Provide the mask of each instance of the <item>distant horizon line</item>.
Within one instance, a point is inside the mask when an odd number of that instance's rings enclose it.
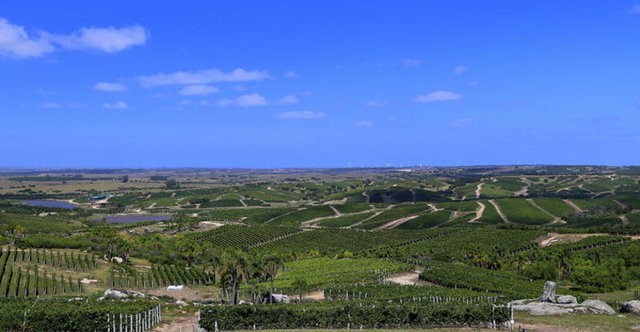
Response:
[[[640,167],[640,164],[619,165],[597,164],[478,164],[474,165],[436,165],[384,166],[299,166],[273,167],[226,167],[204,166],[177,166],[173,167],[169,166],[131,167],[112,167],[106,166],[102,167],[81,166],[83,167],[57,167],[53,166],[29,167],[0,166],[0,171],[44,171],[49,170],[53,171],[74,170],[78,171],[85,170],[317,170],[340,169],[416,169],[439,168],[471,168],[494,167],[597,167],[601,168],[606,167],[622,168],[629,167]]]

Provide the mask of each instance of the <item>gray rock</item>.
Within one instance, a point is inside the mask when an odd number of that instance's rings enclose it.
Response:
[[[543,302],[554,302],[556,298],[556,283],[552,281],[546,281],[544,285],[542,296],[540,297],[540,301]]]
[[[532,315],[559,315],[571,313],[575,310],[570,306],[566,306],[545,302],[533,302],[528,304],[520,305],[514,305],[513,308],[516,311],[525,311]]]
[[[175,304],[181,307],[189,306],[187,305],[189,304],[183,301],[179,300],[175,302]]]
[[[123,258],[114,256],[114,257],[111,258],[111,262],[114,263],[121,264],[125,261],[124,260]]]
[[[586,307],[590,309],[592,313],[605,314],[611,315],[615,314],[615,312],[609,305],[604,302],[600,300],[586,300],[580,304],[581,306]]]
[[[560,295],[556,297],[555,302],[555,303],[562,304],[576,304],[578,303],[576,297],[571,295]]]
[[[98,300],[111,299],[117,299],[138,298],[146,298],[146,295],[142,293],[130,290],[126,290],[106,289],[102,297],[98,298]]]
[[[638,315],[640,315],[640,301],[635,300],[631,300],[633,301],[624,302],[621,307],[620,312],[627,313],[632,313]]]

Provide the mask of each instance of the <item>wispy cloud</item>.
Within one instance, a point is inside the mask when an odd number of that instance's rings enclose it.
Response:
[[[355,126],[360,127],[371,127],[375,124],[371,121],[367,120],[362,120],[354,123]]]
[[[640,14],[640,4],[634,4],[631,6],[630,7],[628,12],[632,14]]]
[[[107,103],[103,104],[103,108],[108,109],[128,109],[129,107],[127,103],[123,101],[116,101],[118,102],[111,103]]]
[[[298,78],[299,76],[300,75],[296,72],[291,70],[288,70],[284,72],[283,76],[286,78]]]
[[[50,35],[50,39],[68,49],[93,49],[108,53],[113,53],[121,51],[134,46],[145,45],[147,38],[147,31],[142,27],[138,25],[119,28],[112,27],[100,28],[94,27],[82,28],[68,36],[58,35]]]
[[[413,100],[418,103],[429,103],[445,101],[452,101],[461,99],[463,95],[456,93],[448,91],[440,90],[424,95],[420,95]]]
[[[63,106],[58,103],[52,102],[45,102],[40,104],[40,107],[48,109],[55,109],[60,108]]]
[[[297,97],[293,95],[286,95],[278,100],[277,103],[277,104],[282,105],[293,105],[298,103],[299,101]]]
[[[461,75],[467,72],[468,70],[468,68],[466,66],[462,65],[458,66],[457,66],[453,69],[453,73],[457,75]]]
[[[292,120],[305,119],[309,120],[312,119],[317,119],[322,118],[326,115],[322,112],[316,112],[305,110],[303,111],[299,111],[283,112],[276,114],[276,117],[282,119],[294,119]]]
[[[218,100],[215,104],[220,107],[224,107],[236,105],[242,107],[248,107],[263,106],[268,105],[267,99],[261,95],[256,93],[248,94],[240,96],[234,99],[224,99]]]
[[[183,87],[179,92],[180,95],[190,96],[199,95],[206,95],[213,94],[219,92],[219,89],[213,86],[207,85],[190,85]]]
[[[388,104],[384,101],[376,100],[370,100],[365,103],[365,106],[373,108],[378,108],[386,106]]]
[[[403,65],[407,68],[416,68],[421,66],[422,62],[421,60],[413,59],[404,59],[403,61]]]
[[[17,58],[25,58],[40,57],[60,49],[92,49],[109,53],[117,52],[131,47],[146,44],[147,31],[139,25],[120,28],[111,27],[103,28],[82,28],[68,35],[60,35],[42,31],[29,32],[25,27],[10,22],[6,19],[0,17],[0,54],[6,55]]]
[[[224,72],[218,69],[208,69],[196,71],[180,71],[166,74],[162,73],[153,75],[138,77],[138,81],[142,86],[147,87],[174,85],[201,85],[216,82],[239,82],[260,81],[270,77],[268,73],[264,71],[249,71],[239,68],[229,72]]]
[[[94,85],[94,89],[96,90],[108,92],[117,92],[126,91],[127,89],[126,85],[125,85],[121,83],[99,82]]]
[[[458,119],[452,122],[451,126],[455,128],[466,127],[470,126],[472,123],[472,119],[470,118],[460,118],[462,119]]]
[[[3,54],[19,58],[38,57],[54,51],[55,47],[51,43],[49,39],[45,37],[42,31],[35,34],[29,34],[23,26],[15,25],[3,18],[0,18],[0,54]]]

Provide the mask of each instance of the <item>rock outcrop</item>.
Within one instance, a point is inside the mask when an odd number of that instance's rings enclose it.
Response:
[[[625,313],[632,313],[638,315],[640,315],[640,301],[634,300],[622,303],[621,307],[620,312]]]
[[[546,281],[544,285],[543,292],[540,298],[540,302],[554,302],[556,298],[556,283],[552,281]]]

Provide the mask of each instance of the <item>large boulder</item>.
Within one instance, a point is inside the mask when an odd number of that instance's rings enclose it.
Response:
[[[516,311],[525,311],[532,315],[560,315],[574,312],[572,306],[567,306],[559,305],[547,302],[531,302],[531,303],[519,305],[514,305],[513,308]]]
[[[604,302],[600,300],[586,300],[579,305],[588,308],[591,313],[602,314],[606,314],[611,315],[615,314],[615,312],[609,305]]]
[[[555,302],[556,298],[556,283],[552,281],[546,281],[544,285],[543,292],[540,298],[541,303],[542,302]]]
[[[634,300],[622,303],[621,307],[620,312],[625,313],[632,313],[638,315],[640,315],[640,301]]]
[[[555,302],[555,303],[560,304],[576,304],[578,303],[576,297],[571,295],[560,295],[556,297]]]
[[[98,300],[111,299],[118,299],[139,298],[146,298],[146,295],[142,293],[130,290],[126,290],[106,289],[102,297],[98,298]]]

